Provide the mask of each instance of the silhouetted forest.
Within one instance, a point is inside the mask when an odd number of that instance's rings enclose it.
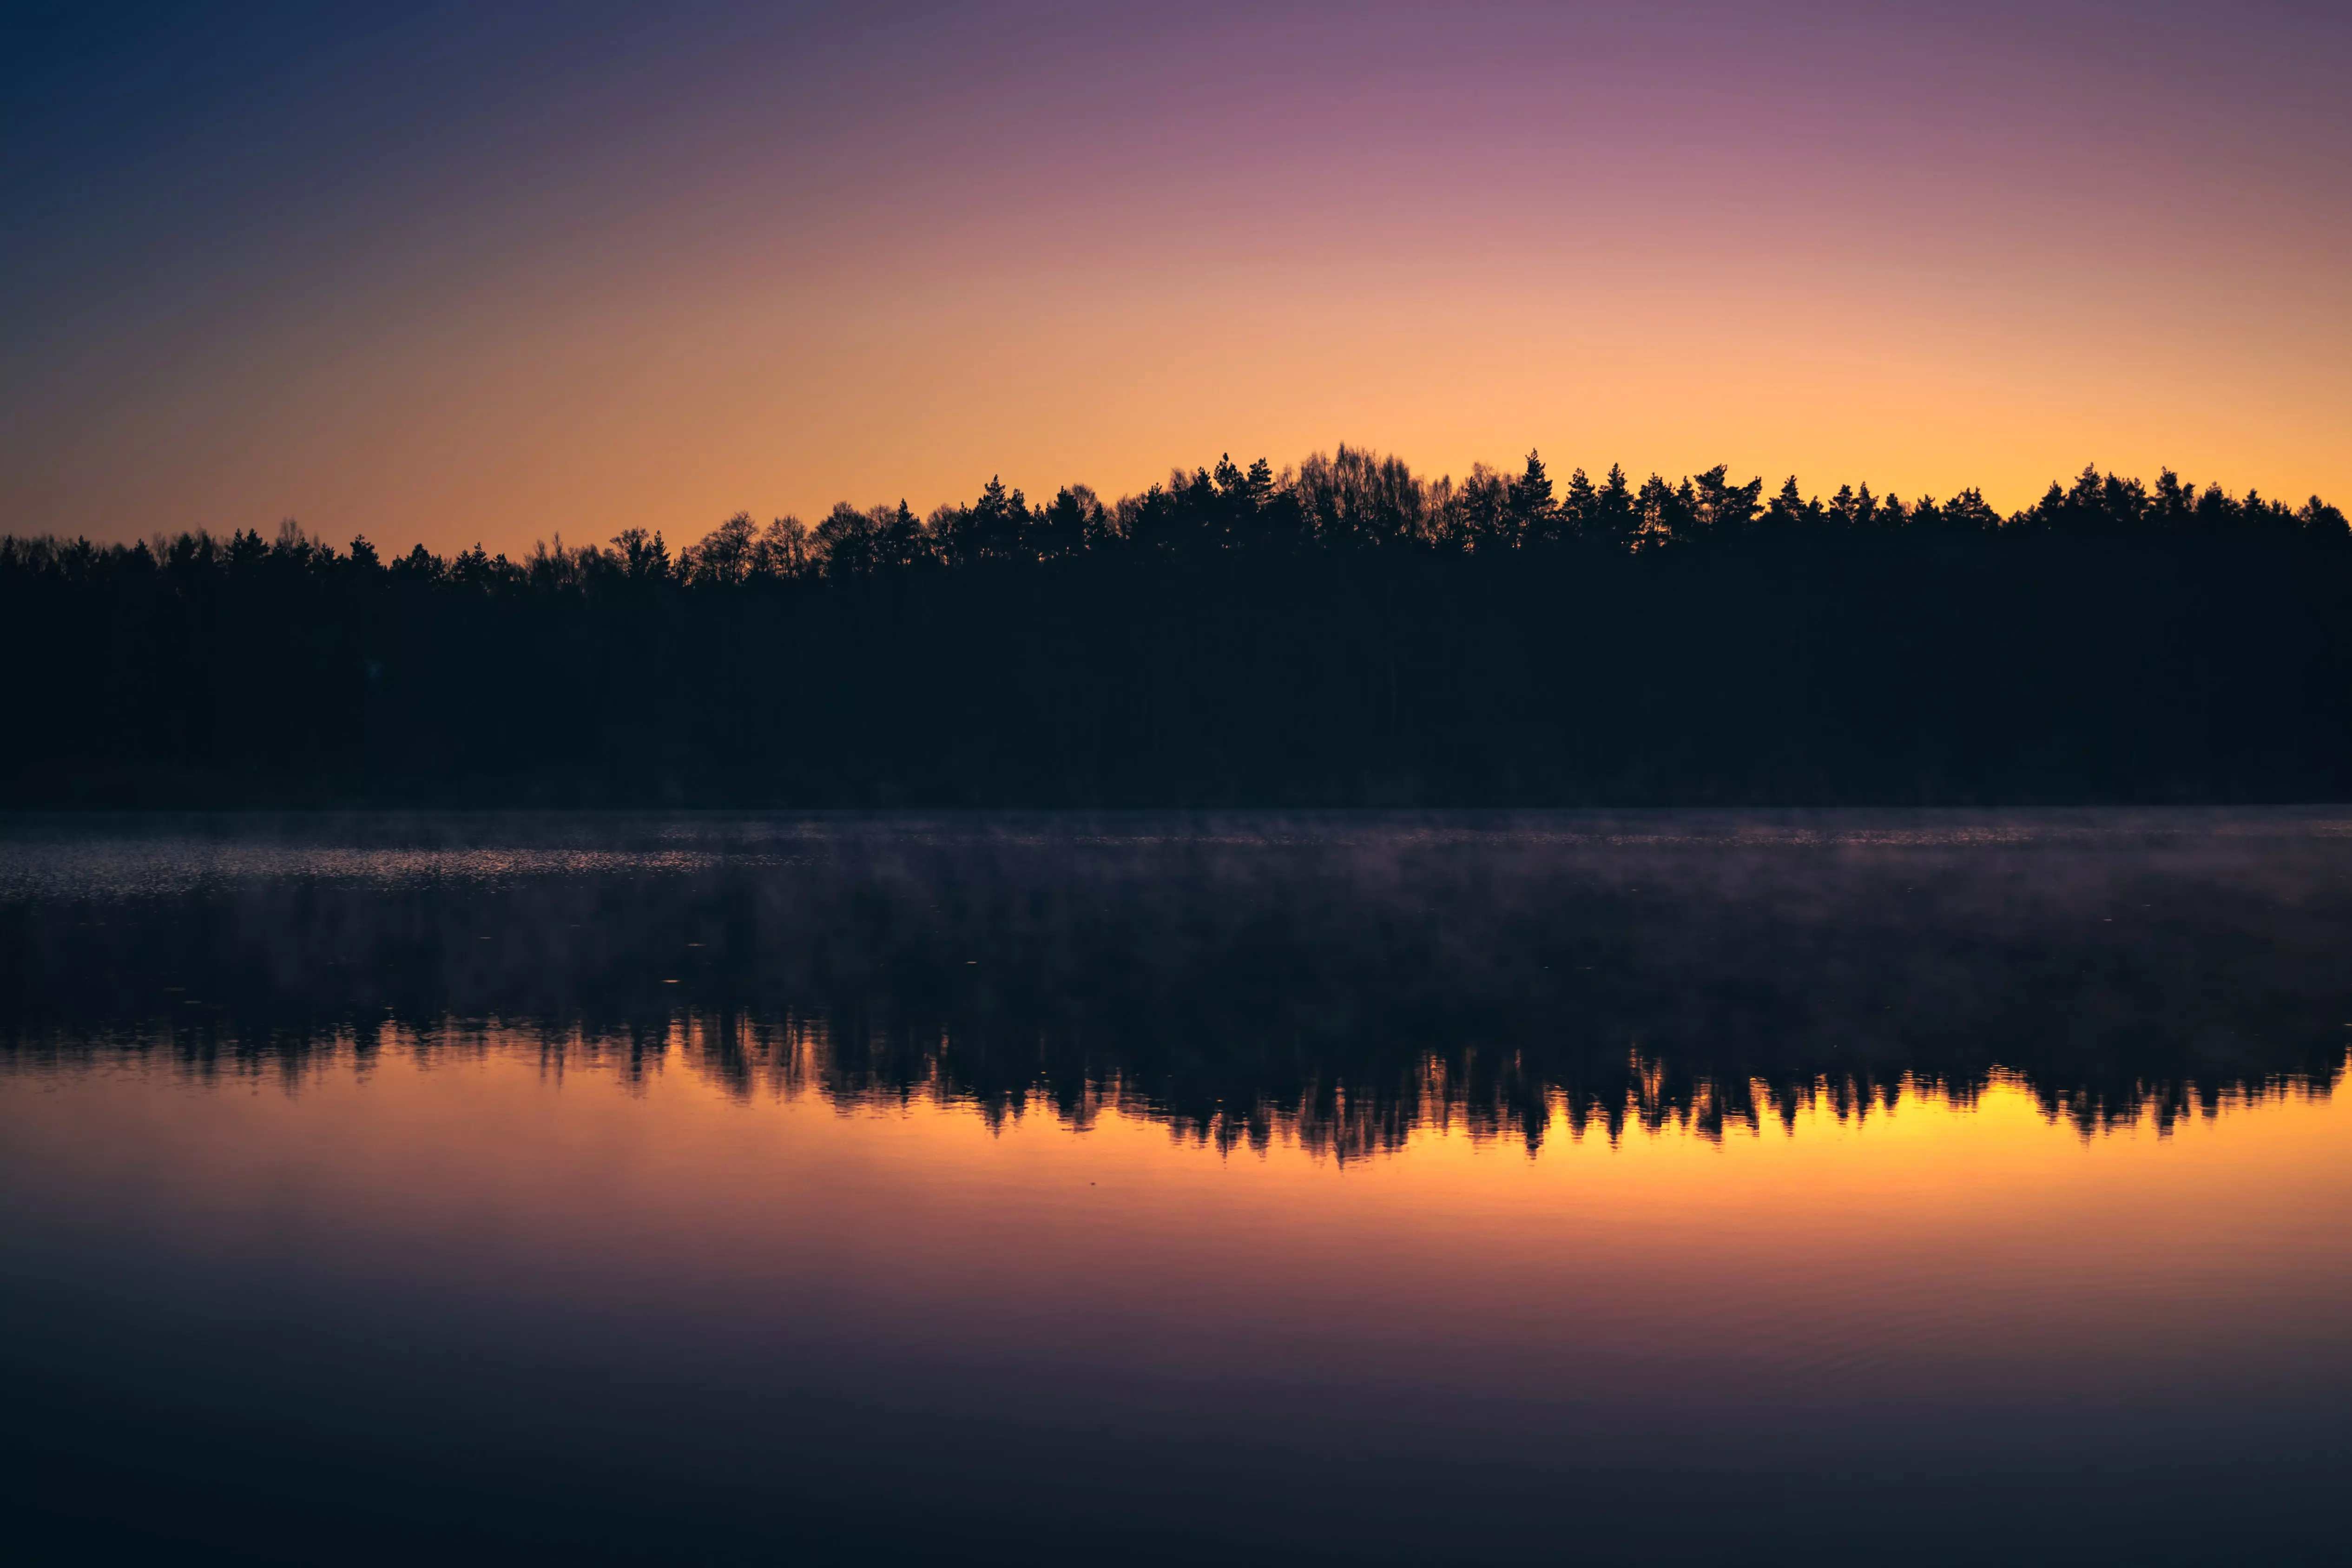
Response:
[[[1844,486],[1827,500],[1712,470],[1678,481],[1520,471],[1427,480],[1395,460],[1344,447],[1285,471],[1223,460],[1109,505],[1076,485],[1040,506],[993,480],[969,506],[837,508],[815,525],[736,516],[686,550],[635,529],[600,547],[543,543],[525,559],[335,549],[288,523],[276,537],[187,533],[129,546],[0,538],[0,653],[9,672],[3,799],[21,804],[1495,805],[1694,803],[1994,803],[2342,798],[2352,791],[2351,533],[2336,508],[2084,472],[2006,519],[1974,492],[1908,501]]]

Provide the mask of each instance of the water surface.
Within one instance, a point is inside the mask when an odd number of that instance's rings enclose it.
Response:
[[[975,1559],[1713,1560],[1730,1551],[1816,1560],[2335,1559],[2352,1434],[2352,1127],[2336,1093],[2352,1030],[2352,817],[2306,812],[1473,817],[18,819],[0,837],[0,1348],[12,1516],[49,1557],[236,1549],[276,1559],[835,1560],[914,1550]]]

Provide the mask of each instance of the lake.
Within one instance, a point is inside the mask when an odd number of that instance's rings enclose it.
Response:
[[[2352,1121],[2338,1092],[2352,1037],[2352,810],[1463,816],[12,817],[0,832],[0,1484],[25,1560],[814,1562],[915,1555],[964,1561],[2337,1561],[2352,1433]]]

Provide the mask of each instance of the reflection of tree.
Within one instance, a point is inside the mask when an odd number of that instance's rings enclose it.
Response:
[[[1079,1125],[1114,1104],[1223,1148],[1290,1138],[1344,1158],[1384,1150],[1433,1125],[1519,1141],[1682,1126],[1706,1136],[1794,1121],[1811,1109],[1864,1117],[1917,1092],[1969,1102],[2006,1074],[2084,1132],[2153,1113],[2160,1127],[2245,1099],[2336,1081],[2352,995],[2336,959],[2352,910],[2352,843],[2320,820],[2261,815],[2155,817],[2117,826],[2083,816],[1957,820],[1689,818],[1031,820],[676,824],[656,819],[596,826],[632,844],[547,848],[552,869],[456,876],[465,846],[389,880],[257,874],[157,892],[0,902],[0,1039],[18,1065],[130,1050],[198,1074],[305,1074],[400,1053],[533,1049],[551,1071],[698,1072],[738,1095],[817,1094],[847,1105],[949,1099],[998,1118],[1043,1112]]]
[[[726,1009],[592,1027],[576,1021],[482,1026],[446,1019],[252,1030],[220,1023],[14,1032],[0,1043],[0,1059],[19,1069],[52,1070],[127,1057],[156,1061],[199,1079],[267,1078],[294,1092],[318,1073],[372,1070],[390,1050],[430,1064],[523,1052],[548,1073],[607,1073],[641,1087],[667,1071],[689,1071],[746,1100],[817,1096],[849,1110],[918,1104],[970,1107],[992,1125],[1039,1114],[1083,1129],[1108,1110],[1164,1121],[1180,1136],[1216,1149],[1264,1152],[1278,1140],[1345,1161],[1399,1150],[1418,1131],[1444,1131],[1522,1143],[1532,1154],[1562,1131],[1574,1139],[1685,1132],[1715,1141],[1775,1125],[1793,1133],[1801,1118],[1819,1112],[1846,1122],[1894,1109],[1906,1096],[1970,1107],[2000,1077],[2031,1091],[2050,1121],[2070,1122],[2086,1137],[2151,1118],[2161,1133],[2186,1119],[2285,1095],[2332,1093],[2348,1062],[2316,1050],[2304,1066],[2249,1079],[2138,1077],[2119,1084],[2041,1081],[2028,1070],[1954,1078],[1940,1073],[1720,1076],[1635,1050],[1619,1063],[1574,1062],[1556,1079],[1521,1058],[1489,1064],[1473,1051],[1432,1051],[1391,1071],[1360,1070],[1335,1058],[1323,1074],[1270,1086],[1244,1080],[1157,1084],[1147,1075],[1079,1070],[1050,1050],[1003,1057],[947,1034],[839,1031],[824,1016],[761,1018]]]

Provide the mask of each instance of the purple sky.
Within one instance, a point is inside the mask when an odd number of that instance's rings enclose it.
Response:
[[[728,513],[968,497],[993,472],[1036,491],[1077,479],[1116,494],[1186,464],[1367,442],[1436,471],[1520,458],[1676,474],[1707,466],[1938,495],[1972,482],[2007,507],[2085,463],[2351,500],[2352,6],[2034,5],[496,7],[15,8],[2,26],[0,529],[126,538],[163,528],[270,526],[289,514],[331,537],[515,550],[558,530],[577,542],[638,523],[691,538]]]

